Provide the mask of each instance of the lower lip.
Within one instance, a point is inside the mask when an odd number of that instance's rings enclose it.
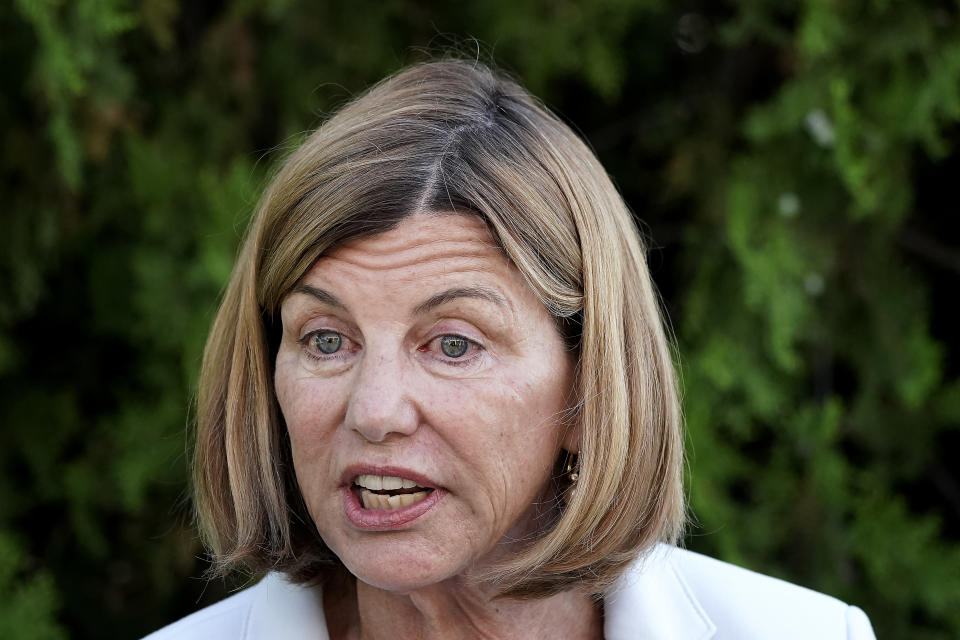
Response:
[[[350,523],[360,529],[374,531],[383,531],[401,528],[424,515],[439,503],[447,493],[441,489],[433,489],[426,498],[414,504],[394,510],[368,509],[364,508],[352,490],[350,485],[342,488],[343,500],[345,514]]]

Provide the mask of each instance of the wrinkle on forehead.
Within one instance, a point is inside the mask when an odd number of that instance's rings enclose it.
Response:
[[[419,262],[428,255],[431,260],[446,260],[457,259],[468,261],[475,259],[494,260],[509,268],[513,266],[490,232],[485,222],[476,215],[449,213],[419,213],[406,218],[394,230],[404,227],[416,229],[416,233],[397,234],[389,232],[353,239],[335,247],[319,260],[331,259],[348,263],[364,269],[377,270],[386,270],[406,267]],[[462,265],[466,270],[470,270],[468,265]]]
[[[510,316],[509,322],[519,322],[524,309],[543,308],[542,303],[521,273],[494,238],[485,221],[475,214],[442,213],[413,213],[390,230],[374,235],[358,237],[336,246],[318,259],[299,282],[328,291],[349,308],[354,308],[353,294],[373,287],[379,289],[377,296],[380,303],[414,308],[445,290],[475,287],[492,290],[502,301],[503,305],[491,304],[490,309]],[[412,290],[406,287],[411,284],[418,288]]]

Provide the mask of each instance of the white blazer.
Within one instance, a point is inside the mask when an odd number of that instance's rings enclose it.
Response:
[[[604,637],[611,640],[876,640],[864,611],[828,596],[688,551],[661,545],[648,558],[625,571],[604,600]],[[289,584],[281,574],[271,573],[257,584],[147,636],[147,640],[329,640],[323,610],[321,589]]]

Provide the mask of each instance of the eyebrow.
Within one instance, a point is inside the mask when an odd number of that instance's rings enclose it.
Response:
[[[441,292],[431,297],[424,302],[417,306],[414,310],[414,315],[422,315],[442,305],[459,298],[469,298],[485,300],[498,306],[507,307],[508,305],[506,299],[500,294],[494,290],[483,286],[471,286],[467,287],[454,287]]]
[[[444,304],[460,298],[468,298],[485,300],[499,306],[505,307],[509,306],[505,298],[493,289],[477,285],[465,287],[453,287],[436,294],[414,308],[413,313],[417,315],[423,315]],[[347,310],[346,305],[333,295],[325,290],[306,284],[300,283],[291,292],[309,295],[324,304],[343,310]]]
[[[292,293],[301,293],[309,295],[315,298],[322,303],[342,310],[346,310],[346,306],[340,300],[330,293],[322,289],[301,283],[293,289]]]

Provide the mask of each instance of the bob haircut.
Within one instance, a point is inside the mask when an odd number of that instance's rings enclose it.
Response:
[[[580,433],[579,478],[574,491],[561,492],[557,517],[542,533],[489,574],[503,596],[537,599],[577,585],[598,595],[633,561],[660,542],[676,542],[685,518],[681,422],[671,353],[639,236],[626,205],[593,153],[570,129],[518,84],[475,61],[443,60],[414,66],[386,79],[340,109],[286,159],[264,193],[246,237],[207,342],[199,382],[194,477],[196,515],[217,574],[239,568],[282,571],[298,582],[326,580],[343,567],[320,539],[297,487],[287,433],[272,384],[280,331],[279,304],[323,253],[349,239],[388,231],[413,212],[470,213],[483,218],[497,242],[553,317],[577,360],[572,424]],[[561,452],[555,480],[562,491],[565,453]]]

